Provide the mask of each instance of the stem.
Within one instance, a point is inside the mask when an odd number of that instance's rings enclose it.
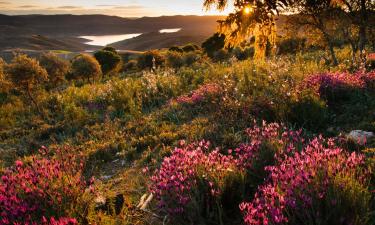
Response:
[[[31,101],[35,106],[39,115],[44,118],[45,118],[45,116],[42,112],[37,102],[32,95],[31,92],[30,88],[27,88],[27,94]]]

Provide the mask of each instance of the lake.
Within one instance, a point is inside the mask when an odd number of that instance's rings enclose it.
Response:
[[[106,45],[124,40],[133,38],[141,35],[143,33],[139,33],[135,34],[128,34],[114,35],[110,35],[92,36],[81,36],[78,38],[82,38],[90,40],[84,43],[86,44],[91,45],[103,46],[107,46]]]
[[[182,29],[180,28],[175,28],[171,29],[163,29],[159,30],[159,33],[175,33],[180,31]]]

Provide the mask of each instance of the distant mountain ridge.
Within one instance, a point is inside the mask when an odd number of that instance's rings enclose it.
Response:
[[[207,37],[215,31],[217,24],[217,20],[224,18],[221,16],[169,16],[153,17],[131,18],[124,18],[115,16],[99,15],[30,15],[12,16],[0,14],[0,50],[12,48],[28,48],[36,50],[46,50],[52,46],[54,49],[59,48],[59,43],[69,40],[69,43],[62,44],[60,50],[85,50],[91,47],[84,44],[82,39],[77,38],[78,36],[91,35],[106,35],[136,33],[151,34],[157,32],[161,29],[181,28],[181,34],[184,38],[178,38],[178,33],[170,34],[163,34],[163,36],[170,40],[167,44],[173,44],[173,38],[189,42],[200,41]],[[142,44],[137,45],[133,43],[137,39],[133,39],[130,48],[135,47],[129,50],[142,50],[150,48],[156,44],[149,40],[149,47]],[[30,43],[30,40],[35,41],[35,35],[39,36],[37,45]],[[48,40],[58,45],[43,44],[43,40]],[[121,48],[128,49],[126,45],[117,44]],[[155,40],[160,41],[160,35],[156,35]],[[144,44],[144,36],[139,38]],[[150,39],[155,37],[149,34]],[[181,41],[176,41],[176,44],[181,43]],[[187,36],[186,31],[189,31]]]

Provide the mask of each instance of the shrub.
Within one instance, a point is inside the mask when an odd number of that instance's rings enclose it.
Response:
[[[235,57],[239,60],[245,60],[253,57],[254,55],[254,48],[252,47],[240,48],[242,47],[237,47],[232,50],[232,51]]]
[[[321,73],[323,74],[318,74],[307,77],[302,83],[301,89],[310,88],[317,94],[329,103],[330,105],[339,103],[340,101],[344,101],[349,99],[352,95],[361,90],[365,88],[365,82],[358,76],[352,74],[344,73]]]
[[[68,62],[60,58],[55,54],[51,53],[45,53],[41,55],[40,59],[40,63],[43,68],[47,71],[48,75],[49,83],[53,85],[53,86],[57,86],[57,85],[65,80],[65,75],[69,72],[70,68],[70,66]]]
[[[83,161],[78,157],[69,152],[70,149],[58,150],[56,156],[50,156],[51,152],[47,148],[42,148],[41,151],[42,156],[33,156],[29,162],[16,161],[15,167],[6,170],[1,178],[0,187],[0,206],[1,224],[76,224],[76,219],[63,219],[66,217],[73,217],[84,216],[86,212],[88,204],[86,188],[88,188],[83,176]],[[58,222],[53,218],[60,218]]]
[[[144,53],[138,58],[138,67],[142,69],[147,69],[145,68],[151,69],[153,66],[153,59],[155,59],[155,66],[158,67],[162,66],[164,64],[165,60],[163,56],[161,55],[159,51],[155,50],[151,50]]]
[[[123,66],[122,70],[126,72],[128,71],[132,71],[137,69],[137,61],[135,60],[131,60],[129,61],[123,65]]]
[[[277,163],[285,156],[291,155],[303,147],[304,140],[300,131],[292,131],[276,123],[268,124],[264,122],[262,126],[255,126],[247,131],[249,142],[241,145],[233,151],[228,149],[228,156],[219,153],[218,149],[211,150],[208,142],[203,141],[198,144],[185,145],[183,141],[182,147],[175,149],[170,157],[164,158],[161,168],[157,170],[152,178],[151,192],[155,194],[158,201],[158,206],[175,220],[181,223],[203,223],[209,221],[216,225],[229,218],[236,219],[238,206],[247,194],[255,193],[259,184],[262,184],[269,173],[264,169]],[[233,193],[233,187],[237,190]],[[187,221],[193,217],[193,221]],[[205,214],[204,209],[208,210]]]
[[[325,128],[328,121],[328,107],[325,101],[322,100],[317,96],[312,93],[308,90],[304,90],[306,91],[301,92],[297,97],[293,98],[288,107],[290,109],[287,113],[287,120],[292,123],[298,125],[298,127],[303,127],[309,130],[314,131],[318,131],[321,129]]]
[[[94,56],[101,66],[101,71],[102,69],[103,74],[108,75],[106,74],[118,72],[120,68],[122,60],[120,55],[115,51],[117,50],[110,50],[112,49],[106,50],[102,49],[102,50],[95,52]],[[107,49],[109,48],[108,46]]]
[[[222,206],[223,194],[230,191],[233,186],[230,186],[233,177],[240,176],[240,172],[236,170],[235,162],[233,157],[220,154],[217,148],[209,153],[209,143],[203,141],[198,144],[194,144],[180,147],[175,149],[170,157],[165,158],[160,169],[156,171],[152,179],[151,192],[155,195],[160,209],[172,216],[174,220],[180,224],[195,224],[202,222],[202,218],[218,223],[222,220],[223,212]]]
[[[192,52],[200,49],[199,48],[197,45],[192,44],[188,44],[186,45],[182,48],[183,52]]]
[[[304,38],[290,38],[283,40],[278,43],[278,51],[277,53],[281,55],[288,54],[295,54],[298,52],[299,52],[305,48],[306,43],[306,39]]]
[[[222,62],[227,61],[230,57],[230,55],[228,51],[224,49],[221,49],[213,53],[213,57],[214,61],[218,62]]]
[[[0,93],[4,93],[8,92],[11,87],[11,83],[8,81],[4,70],[6,65],[4,61],[0,58]]]
[[[183,61],[186,66],[190,66],[192,65],[200,59],[198,58],[200,58],[198,54],[194,52],[188,52],[183,55]]]
[[[202,49],[206,52],[208,56],[212,57],[215,52],[219,50],[224,48],[225,44],[225,36],[224,34],[216,33],[211,37],[209,38],[204,42],[202,44]]]
[[[105,47],[101,50],[106,51],[107,51],[115,53],[117,53],[116,49],[115,48],[110,46],[107,46]]]
[[[243,203],[239,206],[244,213],[244,220],[246,224],[301,224],[301,220],[305,224],[368,224],[369,207],[371,199],[371,195],[367,187],[368,177],[368,173],[363,169],[364,161],[363,155],[355,153],[350,154],[335,146],[331,140],[325,141],[320,138],[315,138],[301,153],[295,152],[293,156],[287,157],[280,164],[266,168],[271,172],[270,180],[260,187],[252,202],[248,203]]]
[[[178,46],[173,46],[169,48],[168,51],[172,51],[182,53],[184,52],[184,50]]]
[[[174,100],[175,101],[180,104],[196,104],[207,101],[210,97],[218,96],[216,95],[220,94],[221,89],[219,85],[215,83],[209,83],[203,85],[189,94],[180,96],[176,99],[171,101],[171,104]]]
[[[168,52],[166,56],[166,62],[167,66],[171,67],[172,68],[177,69],[183,66],[184,62],[184,61],[181,54],[177,52]]]
[[[42,83],[47,80],[48,75],[45,69],[41,67],[36,59],[29,58],[28,55],[20,54],[15,56],[10,64],[6,68],[6,72],[12,82],[12,86],[16,87],[19,90],[27,94],[32,103],[35,105],[39,112],[41,112],[37,101],[34,97],[32,93],[34,89],[38,87]]]
[[[101,74],[101,70],[100,65],[97,60],[93,57],[87,54],[80,54],[73,59],[72,64],[72,77],[75,79],[80,79],[84,80],[86,79],[88,80],[86,81],[95,80],[99,78]]]

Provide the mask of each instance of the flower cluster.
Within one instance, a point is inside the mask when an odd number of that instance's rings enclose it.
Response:
[[[199,103],[205,100],[207,97],[216,95],[221,92],[220,91],[221,89],[219,85],[215,83],[210,83],[203,85],[197,89],[191,92],[190,94],[186,95],[179,96],[175,101],[178,103],[193,104]]]
[[[16,161],[15,166],[6,170],[1,178],[0,185],[0,224],[72,224],[76,223],[75,219],[64,218],[66,215],[77,213],[70,210],[74,210],[72,206],[80,203],[79,200],[85,193],[87,186],[82,174],[83,168],[82,160],[73,154],[67,149],[57,150],[55,156],[50,156],[51,152],[46,147],[40,150],[42,156],[32,156],[28,162]]]
[[[243,169],[248,169],[253,167],[253,160],[256,160],[259,156],[260,151],[264,151],[264,147],[272,148],[272,152],[270,154],[281,157],[284,155],[293,154],[297,150],[299,150],[304,143],[304,139],[302,135],[302,130],[296,131],[291,130],[287,129],[283,124],[273,123],[267,124],[264,120],[262,126],[253,125],[253,128],[247,129],[246,133],[247,132],[250,142],[245,144],[242,144],[239,148],[235,149],[236,160],[239,167]]]
[[[353,90],[361,90],[370,89],[374,87],[375,79],[375,71],[367,72],[359,71],[353,74],[347,73],[323,73],[310,76],[305,79],[300,86],[300,90],[304,90],[306,88],[312,89],[315,93],[324,99],[329,100],[336,101],[340,99],[340,98],[344,98],[348,95],[353,93]]]
[[[318,94],[323,97],[328,95],[331,92],[336,92],[345,89],[361,89],[365,87],[365,83],[360,76],[356,76],[348,73],[323,73],[310,76],[305,79],[302,84],[302,88],[310,88],[314,90]]]
[[[331,197],[329,198],[331,187],[335,185],[336,192],[346,188],[348,182],[343,178],[351,178],[358,182],[360,185],[365,183],[363,174],[358,173],[358,167],[364,164],[364,159],[362,155],[354,153],[350,154],[335,146],[332,140],[325,140],[321,138],[316,138],[301,152],[295,152],[293,156],[289,156],[278,165],[268,167],[267,170],[271,171],[270,180],[265,184],[260,186],[252,202],[248,203],[245,202],[240,205],[240,209],[244,212],[244,220],[246,224],[282,224],[288,222],[304,221],[300,219],[307,219],[312,216],[318,221],[324,214],[325,208],[319,208],[322,202],[329,202],[330,207],[335,207],[335,204],[339,201],[343,202],[343,195],[337,194],[336,199]],[[351,224],[356,218],[348,214],[346,218],[339,218],[348,222],[342,224]],[[332,201],[324,201],[328,199]],[[341,181],[338,177],[342,178]]]
[[[209,153],[205,153],[209,150],[209,142],[203,141],[197,144],[184,145],[180,148],[176,148],[170,157],[166,157],[163,162],[160,169],[155,172],[151,179],[152,180],[151,191],[156,197],[158,201],[158,206],[170,214],[175,214],[182,213],[190,204],[194,202],[194,192],[199,192],[198,185],[203,182],[208,186],[208,194],[214,197],[221,194],[222,181],[227,173],[233,173],[235,167],[235,163],[232,156],[226,156],[221,154],[217,148]]]

